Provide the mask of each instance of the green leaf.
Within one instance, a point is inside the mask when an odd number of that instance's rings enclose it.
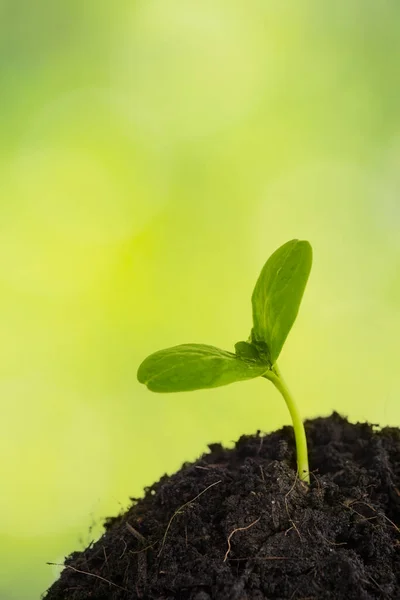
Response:
[[[308,241],[291,240],[276,250],[267,261],[262,270],[252,296],[253,320],[252,343],[264,342],[268,348],[271,365],[275,363],[296,318],[310,272],[312,263],[312,248]]]
[[[255,345],[249,342],[244,341],[240,341],[235,344],[235,348],[236,356],[244,360],[260,361],[260,355]]]
[[[151,390],[157,392],[171,392],[190,391],[221,386],[238,381],[250,379],[261,376],[269,367],[259,361],[247,361],[231,353],[212,346],[199,344],[184,344],[156,352],[145,359],[138,369],[137,377],[140,383],[144,383]]]

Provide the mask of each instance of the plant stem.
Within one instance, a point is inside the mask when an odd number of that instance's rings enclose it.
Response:
[[[275,364],[273,368],[265,374],[263,376],[272,382],[282,395],[285,400],[291,416],[294,430],[297,458],[298,473],[300,480],[310,483],[308,459],[307,441],[304,426],[296,404],[276,364]]]

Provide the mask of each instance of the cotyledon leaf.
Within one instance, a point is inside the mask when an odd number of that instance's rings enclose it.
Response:
[[[268,347],[271,364],[275,363],[296,318],[310,272],[312,263],[312,249],[309,242],[295,239],[286,243],[275,251],[266,262],[257,281],[252,297],[253,319],[252,342],[264,342]]]
[[[248,360],[239,357],[234,354],[209,345],[197,344],[184,344],[158,351],[146,358],[139,367],[137,375],[139,382],[145,384],[153,392],[179,392],[218,387],[238,381],[251,379],[263,375],[268,369],[268,365],[260,361]]]
[[[235,344],[235,350],[236,356],[245,360],[251,360],[260,361],[260,356],[257,348],[251,343],[244,341],[240,341]]]

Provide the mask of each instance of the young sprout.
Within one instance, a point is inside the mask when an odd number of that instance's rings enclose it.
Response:
[[[235,346],[235,354],[213,346],[201,344],[183,344],[156,352],[145,359],[139,367],[137,375],[139,381],[155,392],[174,392],[189,391],[222,386],[238,381],[262,377],[271,381],[283,396],[291,415],[295,437],[297,456],[298,472],[300,479],[309,483],[309,474],[307,444],[304,426],[296,405],[278,368],[277,361],[283,346],[296,318],[310,272],[312,263],[312,249],[309,242],[294,239],[286,243],[275,251],[266,262],[257,281],[252,297],[253,327],[248,341],[240,341]]]

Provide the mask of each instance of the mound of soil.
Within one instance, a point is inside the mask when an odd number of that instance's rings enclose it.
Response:
[[[330,417],[306,421],[312,480],[309,488],[296,478],[294,441],[292,427],[286,427],[269,435],[242,436],[233,449],[225,449],[219,444],[210,445],[210,451],[192,464],[184,464],[181,470],[171,477],[166,476],[145,491],[145,498],[133,499],[129,511],[106,521],[104,536],[83,552],[75,552],[66,559],[64,572],[43,597],[47,600],[250,600],[275,599],[306,600],[351,600],[400,599],[400,467],[400,430],[396,428],[377,430],[370,424],[352,424],[335,413]]]

